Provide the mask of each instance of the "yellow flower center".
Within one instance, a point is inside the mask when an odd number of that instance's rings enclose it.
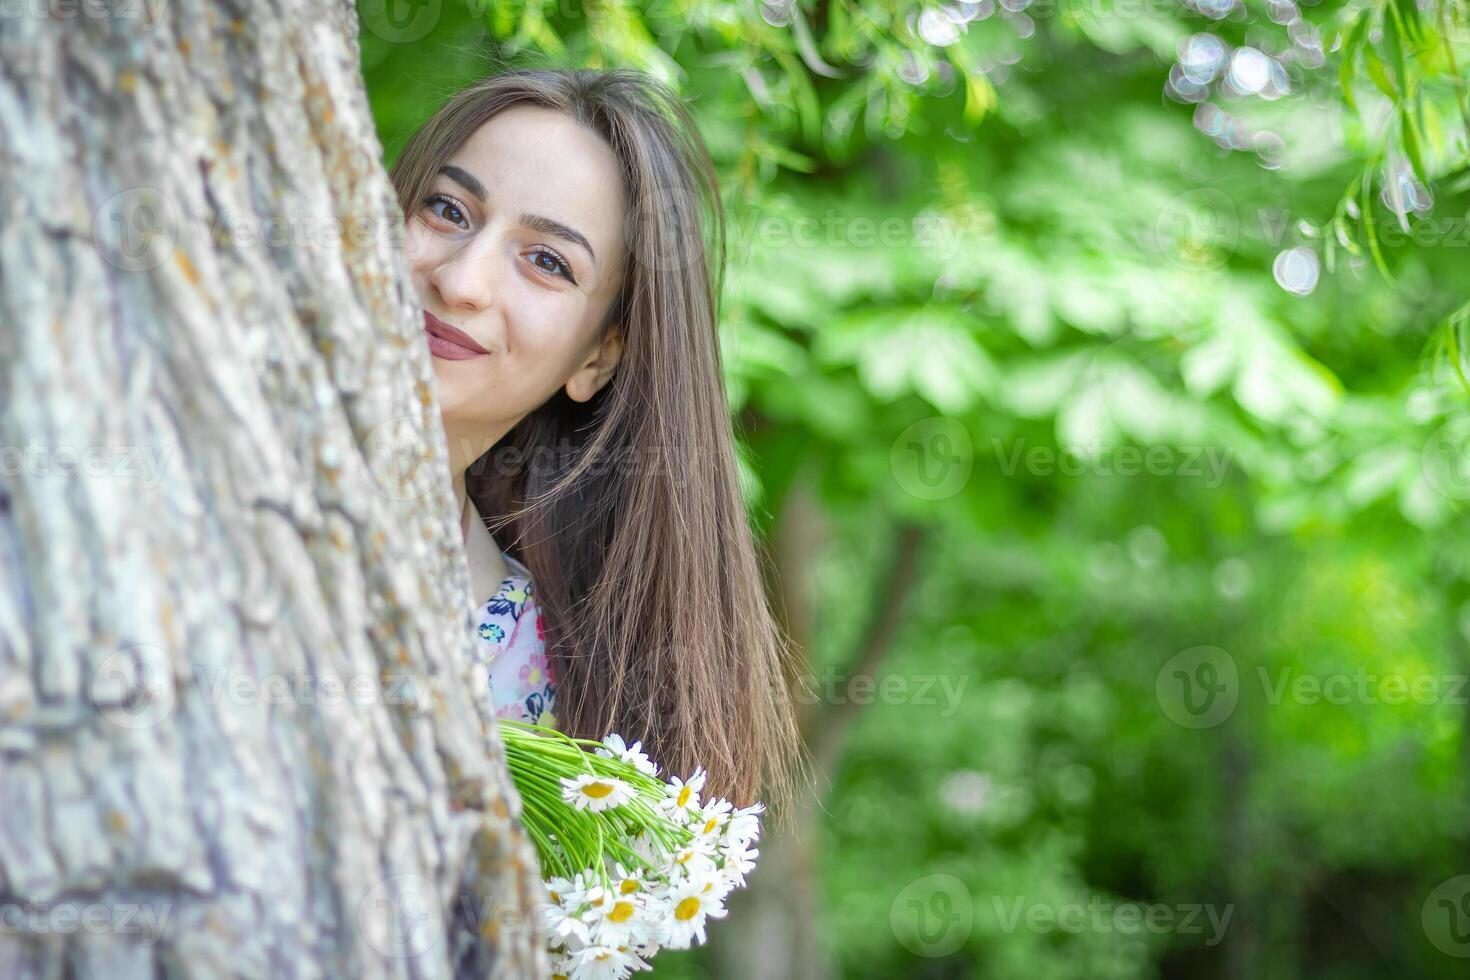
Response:
[[[639,887],[638,882],[634,879],[624,879],[620,884],[619,889],[621,894],[629,894],[637,891]]]
[[[609,919],[616,922],[624,922],[631,918],[634,912],[634,908],[631,902],[617,902],[608,916]]]
[[[688,804],[692,791],[687,785],[681,788],[677,798],[676,803],[678,807],[682,808]]]
[[[613,791],[612,785],[602,782],[592,782],[583,787],[583,793],[591,798],[599,799],[610,795]]]
[[[675,917],[681,921],[687,921],[695,917],[698,913],[700,909],[700,903],[698,899],[694,897],[689,897],[680,901],[675,908]]]
[[[708,834],[712,832],[717,826],[717,818],[710,818],[703,827],[703,833]]]

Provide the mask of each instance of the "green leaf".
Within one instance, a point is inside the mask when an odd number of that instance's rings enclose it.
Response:
[[[1339,70],[1339,85],[1344,102],[1353,115],[1360,116],[1360,112],[1352,92],[1353,82],[1356,76],[1354,69],[1354,58],[1344,58]]]
[[[758,137],[751,140],[751,148],[758,156],[776,163],[786,169],[806,173],[814,172],[817,168],[817,162],[810,157],[790,148],[772,143],[764,139]]]
[[[1399,112],[1400,132],[1402,142],[1415,174],[1427,187],[1430,181],[1423,159],[1414,121],[1407,105],[1402,105]]]
[[[1365,49],[1364,54],[1365,68],[1369,77],[1384,95],[1395,102],[1398,102],[1398,91],[1393,81],[1389,76],[1382,60],[1375,50],[1370,47]]]
[[[1378,242],[1373,215],[1372,172],[1374,163],[1363,168],[1359,195],[1360,221],[1373,260],[1381,275],[1390,283],[1394,283],[1395,279],[1389,270],[1383,256]]]
[[[1386,9],[1383,26],[1384,44],[1396,77],[1396,90],[1406,97],[1410,94],[1410,77],[1407,71],[1402,33],[1402,25],[1393,2],[1389,0]]]

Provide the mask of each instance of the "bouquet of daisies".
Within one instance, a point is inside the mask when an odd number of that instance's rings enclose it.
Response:
[[[664,779],[637,741],[629,747],[616,733],[598,741],[571,738],[548,727],[502,719],[499,724],[510,770],[523,802],[523,823],[537,850],[551,900],[537,912],[549,938],[553,973],[576,980],[621,980],[635,970],[652,969],[647,960],[661,948],[683,949],[706,940],[706,922],[725,916],[724,900],[733,889],[744,885],[757,857],[762,803],[736,809],[727,799],[700,800],[706,776],[699,767],[686,779]]]

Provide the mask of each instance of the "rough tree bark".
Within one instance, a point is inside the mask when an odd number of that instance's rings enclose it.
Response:
[[[50,0],[7,5],[0,15],[0,755],[0,977],[350,977],[545,976],[540,939],[520,915],[541,887],[494,725],[469,682],[470,602],[444,447],[394,202],[360,78],[356,16],[348,2],[209,3],[187,0]]]

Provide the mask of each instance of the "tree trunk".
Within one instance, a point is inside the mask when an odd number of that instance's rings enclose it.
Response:
[[[444,445],[394,201],[362,85],[351,4],[301,0],[259,5],[170,0],[59,0],[13,5],[0,17],[0,641],[0,977],[414,977],[547,975],[540,938],[519,913],[542,893],[493,720],[469,684],[471,606]]]
[[[874,579],[869,618],[856,645],[834,676],[815,677],[810,672],[816,621],[816,597],[811,594],[810,571],[828,546],[828,533],[811,473],[803,473],[794,479],[773,530],[772,551],[775,565],[767,587],[783,631],[797,650],[805,654],[811,690],[797,690],[798,712],[804,743],[810,749],[812,793],[800,796],[787,826],[773,821],[761,841],[761,865],[751,877],[747,893],[732,895],[729,921],[713,935],[711,955],[718,977],[754,977],[760,980],[824,980],[840,972],[840,965],[823,941],[819,866],[827,813],[824,805],[840,765],[847,735],[861,706],[843,691],[827,690],[829,680],[845,686],[858,677],[876,678],[897,634],[908,596],[918,580],[920,557],[927,539],[922,527],[902,522],[892,528],[893,547],[887,564]]]
[[[821,940],[819,859],[823,833],[821,799],[828,787],[820,774],[811,794],[799,796],[788,824],[769,823],[762,837],[760,864],[750,877],[748,888],[731,896],[729,919],[711,932],[710,955],[717,978],[765,980],[823,980],[834,975],[836,965]],[[774,609],[789,640],[806,655],[811,650],[816,599],[810,594],[809,571],[826,546],[823,513],[806,476],[798,476],[781,510],[772,541],[776,581],[770,583]],[[805,717],[827,706],[808,703],[811,695],[798,693],[798,708]]]

